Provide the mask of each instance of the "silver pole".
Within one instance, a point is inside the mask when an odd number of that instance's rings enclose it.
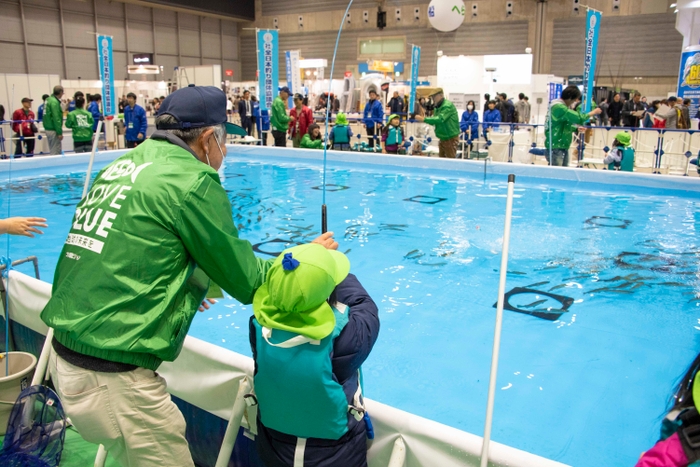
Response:
[[[491,433],[498,366],[503,312],[507,270],[512,210],[515,175],[511,173],[508,177],[508,184],[506,208],[504,232],[497,306],[493,348],[487,405],[485,426],[481,457],[480,467],[487,467],[488,461],[489,446]]]
[[[100,136],[102,128],[103,122],[101,119],[98,124],[93,143],[91,154],[87,171],[86,176],[83,192],[81,198],[85,198],[87,194],[90,181],[93,164],[95,155],[99,141]]]

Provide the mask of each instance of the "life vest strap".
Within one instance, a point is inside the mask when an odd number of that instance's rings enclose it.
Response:
[[[682,424],[679,430],[679,438],[683,447],[683,449],[688,459],[688,463],[691,464],[696,461],[700,460],[700,415],[695,407],[690,407],[679,414],[677,418],[681,420]]]
[[[270,345],[274,347],[285,348],[291,348],[299,346],[307,343],[313,345],[320,345],[320,340],[315,340],[305,336],[299,335],[277,344],[272,343],[270,339],[272,336],[272,329],[267,327],[262,327],[262,335],[266,342]]]

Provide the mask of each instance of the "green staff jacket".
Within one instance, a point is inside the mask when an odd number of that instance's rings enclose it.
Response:
[[[66,119],[65,126],[72,129],[72,134],[74,142],[88,142],[92,141],[93,133],[92,129],[94,121],[92,114],[86,110],[80,109],[76,109],[69,113]]]
[[[291,121],[291,117],[288,116],[286,112],[285,104],[281,97],[277,96],[274,100],[272,105],[270,121],[271,121],[272,129],[278,131],[287,132],[288,130],[289,122]]]
[[[250,242],[240,239],[233,222],[231,205],[216,170],[199,161],[185,143],[167,132],[157,131],[151,138],[116,160],[98,174],[88,195],[78,204],[71,228],[57,265],[51,298],[41,314],[42,320],[55,330],[55,338],[67,348],[85,355],[155,370],[162,361],[172,361],[178,356],[193,318],[209,287],[208,276],[241,303],[251,303],[255,291],[262,283],[271,263],[255,257]],[[193,274],[197,265],[206,274]]]
[[[55,131],[57,136],[62,135],[63,129],[62,127],[63,123],[63,113],[59,99],[52,95],[46,100],[44,113],[42,122],[45,130],[48,131]]]
[[[441,140],[449,140],[459,135],[460,134],[459,119],[458,113],[453,103],[444,98],[436,109],[435,107],[434,116],[425,118],[424,123],[435,126],[435,133],[437,138]]]
[[[570,109],[566,106],[562,100],[558,99],[552,102],[550,109],[550,113],[545,122],[545,147],[555,149],[569,149],[572,143],[573,133],[577,130],[578,126],[582,125],[589,121],[589,116],[578,111]]]

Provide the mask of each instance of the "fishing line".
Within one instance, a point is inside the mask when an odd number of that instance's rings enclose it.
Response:
[[[5,267],[3,274],[6,279],[5,308],[5,364],[6,370],[5,374],[8,378],[9,376],[10,329],[9,302],[9,270],[11,266],[10,251],[11,235],[7,232],[7,245],[5,261]],[[11,144],[8,145],[9,153],[9,163],[7,189],[7,219],[10,219],[11,207],[11,183],[12,163],[14,156],[12,152]],[[11,108],[14,108],[15,87],[13,83],[12,89]],[[17,144],[22,144],[21,140],[17,140]],[[20,135],[22,129],[20,124]]]
[[[323,188],[322,193],[322,205],[321,209],[322,233],[327,233],[327,218],[326,195],[326,180],[327,158],[327,149],[329,125],[330,103],[330,97],[332,89],[332,81],[337,51],[342,30],[350,8],[354,0],[350,0],[341,21],[335,45],[331,69],[329,79],[329,88],[328,97],[326,101],[325,131],[323,161],[323,165],[322,184]]]

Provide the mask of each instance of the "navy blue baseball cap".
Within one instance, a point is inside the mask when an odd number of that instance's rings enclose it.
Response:
[[[227,101],[225,93],[220,89],[213,86],[199,86],[191,85],[174,92],[165,98],[161,104],[157,115],[170,115],[179,121],[174,124],[158,124],[156,128],[160,130],[173,129],[186,129],[207,127],[224,124],[229,135],[247,136],[247,132],[242,127],[228,122],[226,113]]]

